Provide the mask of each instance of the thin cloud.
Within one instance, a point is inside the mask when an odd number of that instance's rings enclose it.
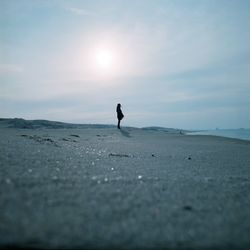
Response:
[[[68,9],[70,12],[76,15],[89,16],[94,16],[97,14],[94,12],[92,12],[84,9],[71,7],[71,8]]]
[[[0,64],[0,74],[18,73],[22,73],[23,72],[23,68],[19,65],[13,64]]]

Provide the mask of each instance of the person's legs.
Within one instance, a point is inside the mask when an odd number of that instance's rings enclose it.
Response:
[[[120,129],[120,121],[122,120],[118,120],[118,127],[117,125],[118,129]]]

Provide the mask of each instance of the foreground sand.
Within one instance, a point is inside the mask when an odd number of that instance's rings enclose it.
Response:
[[[250,142],[209,136],[188,136],[163,132],[126,128],[121,131],[114,128],[99,129],[95,128],[85,129],[0,129],[0,172],[0,247],[19,248],[27,247],[41,249],[53,248],[64,249],[181,249],[250,249]]]

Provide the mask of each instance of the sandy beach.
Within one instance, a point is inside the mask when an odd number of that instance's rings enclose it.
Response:
[[[114,127],[87,126],[83,128],[50,128],[46,126],[36,129],[30,128],[8,127],[4,121],[0,123],[0,248],[63,249],[250,249],[250,141],[211,136],[193,136],[181,134],[176,130],[160,131],[152,129],[123,128],[119,130]]]

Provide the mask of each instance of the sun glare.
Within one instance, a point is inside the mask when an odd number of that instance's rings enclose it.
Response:
[[[98,49],[96,53],[96,60],[98,67],[104,70],[111,70],[114,64],[114,55],[111,50],[105,49]]]

